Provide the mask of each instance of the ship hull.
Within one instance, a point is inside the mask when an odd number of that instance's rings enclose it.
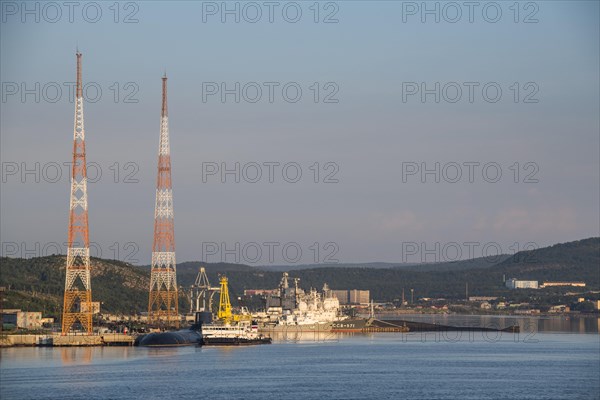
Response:
[[[243,346],[252,345],[267,344],[271,344],[272,340],[271,338],[265,338],[267,337],[250,339],[248,338],[223,338],[205,337],[203,340],[203,346]]]
[[[202,343],[202,336],[197,330],[186,330],[167,332],[152,333],[140,336],[134,341],[134,346],[151,347],[160,347],[198,345]]]
[[[412,332],[424,332],[447,331],[486,331],[495,332],[499,331],[504,332],[518,333],[520,331],[519,326],[509,326],[502,329],[489,327],[471,326],[453,326],[429,323],[413,321],[399,320],[383,320],[379,321],[382,326],[401,326],[405,327]]]
[[[298,332],[332,332],[333,322],[326,322],[324,323],[305,324],[293,325],[292,324],[286,325],[264,325],[259,327],[259,331],[263,333],[275,333]]]
[[[361,332],[365,329],[367,321],[366,319],[346,319],[348,320],[335,321],[332,325],[332,332]]]

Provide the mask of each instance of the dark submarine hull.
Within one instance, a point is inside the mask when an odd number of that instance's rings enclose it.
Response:
[[[151,333],[144,335],[138,336],[134,342],[134,346],[156,347],[175,346],[202,345],[202,337],[199,331],[194,329],[184,329],[184,330],[164,332]]]
[[[376,323],[380,326],[404,326],[411,332],[435,332],[458,331],[481,332],[485,331],[490,332],[507,332],[516,333],[520,332],[520,327],[517,325],[509,326],[505,328],[493,327],[469,326],[453,326],[429,323],[403,320],[381,320]]]
[[[495,331],[517,333],[521,330],[518,325],[506,327],[502,329],[493,327],[461,326],[454,326],[403,320],[382,320],[357,318],[333,322],[332,332],[435,332],[458,331]]]

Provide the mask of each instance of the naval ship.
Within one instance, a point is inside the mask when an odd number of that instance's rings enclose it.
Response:
[[[201,331],[203,337],[202,342],[203,345],[217,345],[221,346],[242,345],[265,344],[271,344],[272,338],[261,335],[258,331],[258,327],[254,322],[244,321],[243,321],[209,324],[203,325]]]
[[[230,300],[228,286],[228,279],[223,275],[220,280],[220,294],[219,309],[217,313],[217,321],[213,322],[211,313],[207,312],[201,314],[208,316],[201,324],[200,328],[202,339],[202,345],[233,346],[263,344],[270,344],[272,339],[259,333],[258,326],[251,316],[249,312],[243,307],[240,314],[233,314]]]
[[[315,289],[305,291],[299,287],[299,278],[293,278],[293,285],[290,285],[288,272],[284,272],[278,288],[274,294],[266,295],[265,312],[252,315],[259,322],[259,331],[272,333],[283,332],[331,332],[335,322],[347,318],[341,315],[339,301],[325,283],[321,294]]]

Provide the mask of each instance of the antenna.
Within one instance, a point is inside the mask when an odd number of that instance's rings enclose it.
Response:
[[[73,156],[70,197],[70,208],[64,301],[62,319],[62,334],[65,335],[70,332],[74,324],[79,322],[88,335],[93,334],[92,323],[92,301],[89,242],[88,213],[86,155],[81,74],[81,53],[77,50],[76,56],[77,62],[77,85],[74,134],[73,141]]]
[[[164,321],[169,325],[179,326],[178,299],[178,291],[176,277],[176,269],[173,202],[171,174],[170,142],[169,135],[167,109],[167,79],[165,75],[162,79],[162,104],[158,161],[157,183],[154,222],[154,232],[148,312],[148,323],[158,325]]]

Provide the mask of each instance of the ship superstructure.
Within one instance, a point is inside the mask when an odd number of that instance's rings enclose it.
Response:
[[[271,343],[271,338],[258,333],[258,326],[256,322],[252,320],[250,313],[243,307],[240,314],[234,314],[231,306],[228,287],[228,279],[223,276],[220,279],[220,295],[219,308],[217,314],[217,319],[214,323],[207,321],[201,324],[201,328],[202,340],[204,345],[240,345],[267,344]]]
[[[257,314],[260,320],[262,329],[290,329],[295,326],[307,330],[312,329],[325,331],[330,330],[333,322],[344,319],[340,312],[340,303],[326,283],[321,293],[313,288],[305,292],[299,285],[299,278],[293,278],[293,285],[290,285],[289,273],[284,272],[276,294],[266,296],[266,313]]]

